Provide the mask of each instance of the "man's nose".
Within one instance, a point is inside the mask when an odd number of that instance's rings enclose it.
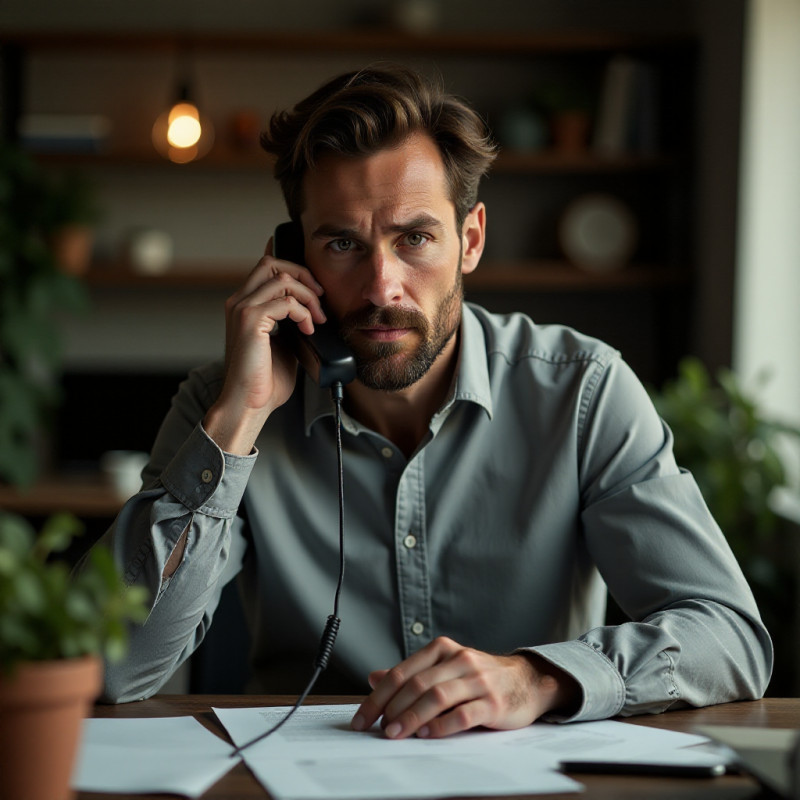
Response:
[[[403,298],[402,265],[395,255],[381,247],[375,247],[363,261],[363,298],[369,301],[372,305],[380,307],[398,303]]]

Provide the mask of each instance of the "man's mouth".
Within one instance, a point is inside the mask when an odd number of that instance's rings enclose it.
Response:
[[[412,329],[401,327],[390,327],[377,326],[371,327],[360,328],[359,332],[371,341],[382,342],[394,342],[404,337]]]

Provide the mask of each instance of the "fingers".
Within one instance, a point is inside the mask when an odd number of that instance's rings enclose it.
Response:
[[[238,298],[245,297],[251,294],[261,286],[281,275],[288,276],[309,289],[317,298],[323,294],[323,288],[316,280],[307,268],[290,261],[283,260],[272,256],[272,239],[270,239],[265,249],[265,255],[260,259],[243,284],[233,296]]]
[[[301,266],[264,255],[242,285],[226,302],[226,314],[229,330],[236,330],[244,325],[242,320],[249,319],[251,325],[271,332],[276,322],[285,319],[292,319],[305,334],[313,333],[314,324],[322,324],[327,319],[319,301],[323,290],[307,269]]]
[[[534,676],[529,663],[523,656],[496,656],[459,645],[450,639],[440,637],[392,669],[376,671],[369,676],[373,691],[358,709],[352,723],[354,730],[366,730],[381,716],[385,733],[390,738],[402,738],[412,735],[434,738],[446,736],[481,725],[498,729],[509,729],[529,724],[545,710],[537,706]]]
[[[387,668],[382,670],[377,670],[371,673],[368,677],[368,681],[371,688],[374,689],[377,685],[389,671]]]
[[[439,637],[392,669],[377,671],[369,675],[373,691],[361,705],[353,719],[354,729],[369,729],[381,716],[386,735],[392,738],[400,738],[417,733],[435,717],[444,711],[467,700],[475,689],[465,679],[472,669],[459,654],[470,652],[445,637]]]

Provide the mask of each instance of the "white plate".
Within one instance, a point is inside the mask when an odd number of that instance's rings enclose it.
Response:
[[[573,201],[562,215],[559,226],[559,239],[563,250],[568,259],[577,266],[590,272],[606,272],[621,268],[628,262],[636,246],[638,235],[637,223],[633,214],[627,206],[614,196],[603,194],[587,194]]]

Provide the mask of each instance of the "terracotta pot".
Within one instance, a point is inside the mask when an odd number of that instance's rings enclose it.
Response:
[[[87,272],[90,265],[94,239],[94,230],[89,226],[76,224],[63,226],[51,236],[50,243],[58,267],[67,274],[81,276]]]
[[[556,114],[551,121],[553,143],[556,150],[563,153],[576,154],[584,152],[588,145],[590,126],[590,118],[587,112],[580,111],[564,111]]]
[[[102,663],[99,658],[91,656],[77,659],[22,664],[11,676],[0,675],[0,800],[67,800],[74,797],[70,782],[80,737],[81,726],[101,688]]]

